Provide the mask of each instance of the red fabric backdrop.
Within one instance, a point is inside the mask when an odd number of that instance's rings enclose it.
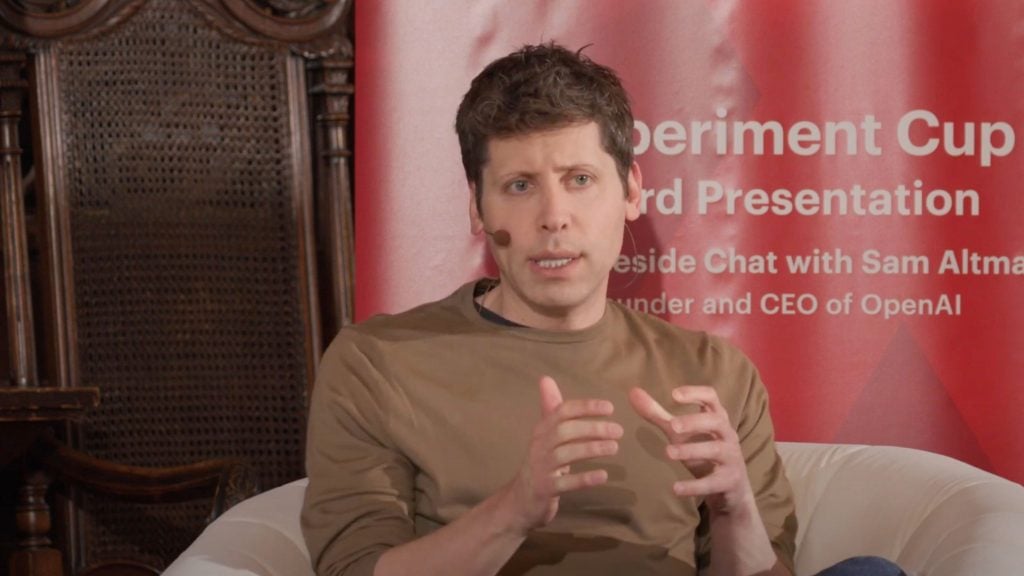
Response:
[[[1024,243],[1024,163],[1018,142],[1024,109],[1024,5],[1015,0],[859,0],[850,2],[663,0],[589,0],[546,2],[383,0],[357,3],[356,197],[357,319],[442,297],[488,268],[483,241],[469,234],[467,190],[453,128],[456,107],[470,80],[487,62],[525,44],[555,39],[617,69],[633,97],[635,117],[647,127],[634,132],[648,197],[646,214],[630,227],[636,242],[624,242],[622,272],[612,275],[612,294],[684,326],[723,334],[744,349],[758,365],[770,391],[778,435],[783,440],[896,444],[945,453],[1020,482],[1024,479]],[[757,134],[745,133],[742,149],[717,131],[745,122],[781,131],[781,141],[765,135],[763,154],[754,153]],[[795,260],[817,255],[818,273],[795,270]],[[715,189],[733,190],[734,204],[710,195]],[[833,127],[839,130],[833,151],[827,145]],[[952,210],[961,189],[964,213]],[[661,274],[641,269],[653,259]]]

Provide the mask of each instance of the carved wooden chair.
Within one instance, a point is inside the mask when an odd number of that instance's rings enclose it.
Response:
[[[48,543],[45,495],[49,478],[56,478],[54,538],[69,574],[155,574],[181,552],[221,510],[260,487],[271,488],[301,477],[307,395],[323,345],[349,317],[351,306],[351,213],[347,136],[352,56],[347,31],[349,3],[343,0],[0,0],[0,158],[6,167],[0,185],[4,206],[4,264],[10,278],[3,295],[19,321],[7,320],[11,386],[40,391],[99,389],[99,405],[86,411],[81,424],[56,425],[57,435],[37,437],[30,462],[35,470],[19,504],[21,540],[11,572],[46,575],[53,550]]]

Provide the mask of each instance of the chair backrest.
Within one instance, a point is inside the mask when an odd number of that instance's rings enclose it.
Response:
[[[300,9],[293,2],[220,0],[124,0],[75,2],[62,14],[32,14],[31,4],[4,0],[6,14],[19,10],[27,19],[9,22],[30,58],[34,169],[46,292],[42,330],[49,345],[40,371],[56,386],[99,386],[102,400],[83,426],[71,431],[74,443],[92,456],[139,466],[174,466],[214,457],[237,457],[250,461],[262,486],[270,488],[302,476],[306,402],[324,340],[349,318],[350,285],[348,239],[351,235],[345,143],[351,52],[344,25],[347,2],[310,2]],[[208,502],[147,506],[108,501],[83,493],[68,506],[67,538],[75,568],[113,557],[135,559],[161,568],[197,536],[210,512]]]

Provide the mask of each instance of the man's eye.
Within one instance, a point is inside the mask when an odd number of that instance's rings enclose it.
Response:
[[[572,179],[573,183],[577,186],[585,186],[591,182],[591,176],[584,174],[575,175]]]
[[[508,188],[511,192],[520,193],[526,192],[529,188],[529,182],[525,180],[515,180],[509,184]]]

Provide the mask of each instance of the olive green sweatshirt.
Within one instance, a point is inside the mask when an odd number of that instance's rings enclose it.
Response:
[[[626,430],[616,455],[573,465],[573,471],[602,467],[609,472],[608,484],[563,495],[554,521],[529,536],[501,573],[521,575],[692,575],[711,549],[701,500],[674,496],[673,482],[693,477],[682,464],[666,458],[664,433],[634,412],[626,396],[631,387],[641,386],[667,408],[680,414],[686,408],[674,406],[669,392],[680,385],[713,385],[738,434],[754,493],[767,532],[781,561],[792,570],[796,521],[791,490],[775,447],[766,391],[750,361],[734,347],[704,333],[691,332],[609,301],[602,319],[585,330],[559,332],[501,325],[482,317],[474,299],[474,283],[467,284],[443,300],[391,316],[380,316],[342,330],[324,354],[311,401],[306,460],[309,483],[302,512],[302,528],[317,575],[370,576],[381,553],[446,525],[509,483],[524,461],[532,429],[541,416],[538,381],[543,374],[555,378],[565,398],[602,398],[615,404],[613,417]]]

